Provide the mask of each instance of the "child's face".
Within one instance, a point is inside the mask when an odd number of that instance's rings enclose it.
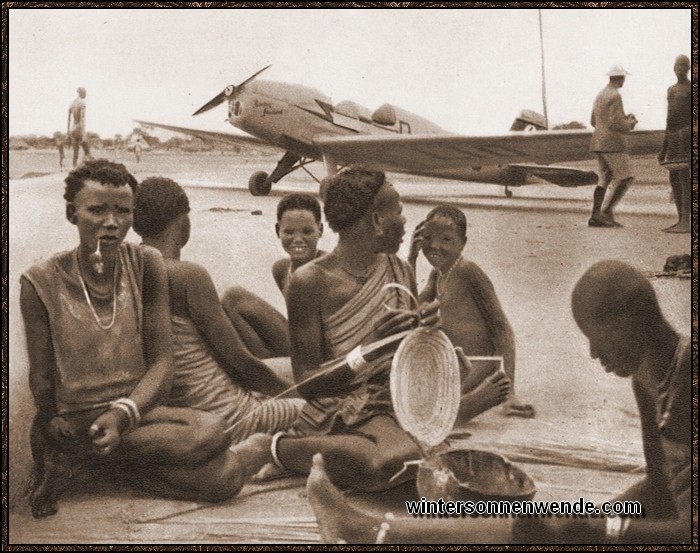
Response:
[[[278,234],[283,248],[294,262],[305,263],[313,259],[317,253],[317,243],[322,234],[322,228],[321,223],[317,222],[312,212],[304,209],[292,209],[284,212],[278,224]]]
[[[91,180],[87,180],[75,196],[74,200],[68,207],[71,222],[78,227],[81,245],[91,251],[95,251],[98,246],[98,241],[101,241],[100,248],[103,254],[111,250],[115,251],[124,239],[132,224],[133,193],[131,187],[127,185],[116,187]]]
[[[454,222],[450,218],[438,215],[432,218],[426,222],[423,229],[421,246],[423,253],[432,266],[442,271],[448,270],[454,263],[461,253],[466,243],[466,239],[460,235]]]

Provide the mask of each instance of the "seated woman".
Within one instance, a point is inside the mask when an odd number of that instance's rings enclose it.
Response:
[[[167,274],[160,254],[156,250],[123,242],[132,222],[133,196],[138,183],[123,165],[100,159],[88,161],[70,173],[65,182],[66,217],[78,230],[79,246],[32,267],[21,276],[21,309],[26,331],[29,362],[29,382],[37,412],[32,426],[31,443],[35,472],[30,501],[34,517],[45,517],[56,513],[58,500],[75,463],[101,461],[127,469],[126,476],[138,476],[143,484],[170,496],[189,499],[222,500],[238,492],[249,475],[269,460],[270,437],[260,434],[231,450],[224,435],[225,425],[219,417],[199,410],[163,406],[170,393],[173,366],[172,343],[170,335]]]
[[[180,259],[181,249],[187,244],[190,234],[189,203],[186,193],[175,181],[161,177],[151,177],[144,180],[139,186],[134,205],[134,229],[143,239],[143,243],[160,251],[164,259],[169,281],[171,321],[174,343],[175,371],[169,405],[191,407],[215,413],[227,422],[227,437],[236,444],[257,432],[272,433],[289,428],[297,417],[304,403],[301,399],[269,399],[284,392],[292,383],[284,381],[248,350],[220,304],[217,293],[209,273],[201,266]]]
[[[466,229],[467,223],[464,213],[457,207],[450,205],[440,205],[429,212],[425,220],[416,227],[412,240],[409,262],[414,268],[418,252],[422,252],[433,267],[426,285],[418,298],[422,301],[440,300],[443,329],[456,347],[461,348],[467,356],[502,357],[504,370],[511,383],[510,396],[506,402],[504,411],[506,415],[530,418],[535,416],[533,405],[519,403],[513,394],[515,363],[515,341],[513,331],[497,297],[490,279],[476,264],[463,258],[462,253],[467,241]],[[459,421],[464,422],[505,400],[506,396],[492,397],[493,401],[484,401],[485,397],[477,388],[492,373],[498,369],[498,363],[486,361],[472,361],[472,369],[463,380],[463,397]]]

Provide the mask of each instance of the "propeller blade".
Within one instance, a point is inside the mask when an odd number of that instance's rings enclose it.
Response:
[[[237,90],[242,88],[244,85],[248,83],[254,79],[260,74],[266,70],[270,67],[271,67],[271,64],[267,66],[258,71],[250,77],[241,83],[236,87]]]
[[[222,91],[208,102],[197,110],[197,111],[192,114],[195,116],[205,112],[217,106],[223,102],[226,98],[225,91]]]
[[[268,65],[257,72],[237,86],[230,85],[194,113],[193,116],[195,116],[205,112],[219,105],[238,91],[245,85],[255,79],[259,74],[268,69],[272,65]]]

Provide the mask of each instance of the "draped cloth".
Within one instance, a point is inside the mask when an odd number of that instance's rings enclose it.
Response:
[[[397,283],[410,289],[411,283],[410,275],[406,267],[395,255],[380,254],[366,282],[354,296],[336,312],[324,318],[322,322],[324,335],[332,360],[344,356],[359,344],[368,344],[379,339],[376,333],[376,326],[388,308],[411,309],[411,299],[406,292],[395,288],[383,289],[386,284]],[[322,434],[345,432],[377,415],[393,415],[389,383],[389,373],[394,352],[389,352],[370,362],[368,367],[353,384],[355,388],[347,395],[340,397],[326,397],[309,400],[303,409],[295,428],[296,433],[301,435]]]
[[[175,370],[169,405],[194,408],[217,414],[227,422],[227,434],[233,444],[240,442],[256,432],[273,433],[289,428],[297,418],[304,403],[302,399],[272,399],[248,390],[232,380],[219,364],[191,320],[180,316],[171,315],[175,364]]]

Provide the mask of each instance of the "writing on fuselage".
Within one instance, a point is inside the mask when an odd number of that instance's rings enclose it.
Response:
[[[273,104],[272,102],[264,101],[260,100],[256,98],[253,104],[253,108],[262,108],[262,116],[276,115],[280,115],[284,113],[284,108],[278,104]]]

